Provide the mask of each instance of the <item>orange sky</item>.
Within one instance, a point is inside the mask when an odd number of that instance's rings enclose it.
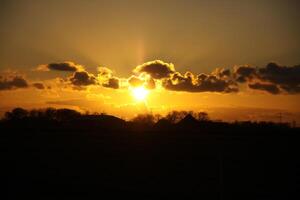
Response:
[[[17,106],[28,108],[55,107],[66,107],[75,109],[80,111],[103,112],[116,115],[128,119],[140,113],[158,113],[163,115],[172,110],[185,110],[204,111],[208,112],[213,119],[230,120],[267,120],[278,121],[279,113],[283,113],[285,121],[299,120],[300,113],[299,104],[300,95],[296,93],[289,93],[281,88],[279,94],[273,94],[265,90],[249,88],[250,80],[246,83],[237,83],[239,91],[228,92],[222,91],[212,91],[219,88],[203,88],[207,91],[192,92],[187,88],[183,88],[187,90],[169,90],[162,81],[169,78],[155,79],[155,89],[145,89],[148,91],[145,99],[140,100],[136,98],[131,89],[139,87],[141,85],[135,85],[130,82],[133,76],[143,81],[145,71],[140,74],[134,72],[126,77],[117,77],[112,74],[113,72],[106,68],[100,68],[96,75],[86,71],[83,66],[73,64],[98,81],[97,83],[92,82],[87,85],[83,82],[76,86],[77,82],[71,81],[77,72],[72,72],[47,69],[51,65],[40,65],[33,69],[29,69],[27,73],[32,73],[41,74],[40,78],[46,75],[43,74],[55,73],[57,77],[43,80],[27,80],[26,74],[20,75],[18,73],[8,72],[2,74],[8,79],[2,79],[2,85],[5,81],[14,85],[10,88],[2,89],[0,93],[1,97],[1,101],[0,105],[2,112]],[[13,84],[12,78],[18,76],[26,81],[27,86],[23,88]],[[106,85],[109,78],[116,78],[119,82],[118,88],[114,88],[110,85]],[[153,61],[140,66],[153,66],[157,68],[165,65],[152,65]],[[38,88],[33,85],[37,83],[43,84],[43,88]],[[192,86],[198,89],[203,89],[199,86]],[[144,88],[146,88],[145,82],[142,82]],[[57,66],[62,66],[61,63],[57,63]],[[45,68],[41,71],[41,66]],[[162,64],[168,64],[161,61]]]
[[[3,1],[0,14],[0,114],[16,106],[30,108],[49,107],[68,107],[83,111],[104,112],[120,116],[124,118],[130,118],[138,113],[152,112],[164,114],[171,110],[184,110],[207,111],[212,118],[226,120],[267,120],[278,121],[278,114],[283,112],[283,119],[287,121],[297,120],[300,124],[300,83],[299,79],[300,45],[299,1],[201,1],[193,0],[183,1],[179,0],[167,1],[81,1],[38,1],[29,1]],[[146,99],[138,102],[131,89],[140,84],[144,87],[156,87],[149,90]]]

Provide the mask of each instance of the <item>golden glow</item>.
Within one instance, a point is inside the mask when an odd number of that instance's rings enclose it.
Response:
[[[137,101],[144,101],[146,98],[149,92],[149,91],[142,86],[140,87],[132,88],[131,90],[134,97]]]

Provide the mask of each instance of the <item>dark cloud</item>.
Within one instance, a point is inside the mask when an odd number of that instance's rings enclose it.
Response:
[[[160,79],[169,77],[171,74],[175,72],[174,65],[171,63],[166,63],[162,61],[158,60],[154,60],[156,61],[150,61],[136,67],[133,71],[136,73],[143,73],[143,72],[148,74],[151,75],[152,78],[156,79]]]
[[[242,66],[235,69],[234,76],[236,81],[240,83],[244,83],[246,82],[251,89],[264,90],[273,94],[278,94],[282,92],[287,92],[285,93],[293,94],[300,93],[300,65],[293,66],[289,67],[285,66],[281,66],[275,63],[269,63],[266,67],[262,68],[257,68],[246,66]]]
[[[106,67],[98,67],[98,72],[97,79],[100,84],[104,87],[112,88],[115,89],[119,89],[120,85],[120,80],[119,78],[114,76],[112,70]]]
[[[119,79],[115,77],[111,77],[113,78],[109,78],[107,82],[107,83],[102,84],[102,86],[111,88],[116,89],[120,88],[119,87]]]
[[[74,73],[70,79],[71,83],[76,86],[86,86],[90,85],[97,84],[97,81],[94,75],[87,73],[89,72],[84,71],[80,71],[78,72],[74,72]]]
[[[28,82],[21,76],[12,76],[6,77],[0,76],[0,90],[9,90],[21,88],[28,88],[29,86]]]
[[[231,73],[230,69],[218,68],[216,68],[212,73],[212,75],[214,75],[221,78],[226,78],[231,76]]]
[[[232,92],[237,92],[238,90],[237,86],[233,81],[226,79],[222,79],[222,78],[215,75],[199,74],[201,75],[196,76],[190,72],[186,72],[183,76],[178,71],[171,76],[171,78],[163,81],[163,85],[166,89],[171,90],[177,91],[198,92],[223,92],[227,93]]]
[[[33,83],[32,86],[36,88],[41,90],[45,89],[45,87],[43,83]]]
[[[46,65],[42,65],[38,67],[38,70],[42,71],[53,70],[60,71],[73,72],[83,70],[83,67],[80,65],[76,64],[72,62],[63,62],[61,63],[51,63]]]
[[[291,93],[299,93],[300,91],[300,65],[298,65],[290,67],[285,66],[281,66],[275,63],[270,63],[264,68],[259,69],[259,79],[270,82],[274,84],[277,84],[280,88],[286,92]]]
[[[256,75],[256,69],[253,67],[245,65],[246,66],[242,66],[236,67],[234,72],[235,80],[240,83],[244,83],[248,81],[249,80],[253,79]]]
[[[145,73],[150,75],[153,79],[147,79],[146,85],[140,78],[135,77],[131,77],[129,80],[130,85],[136,86],[143,85],[143,84],[152,89],[155,88],[155,83],[154,79],[162,79],[162,86],[167,89],[176,91],[197,92],[238,92],[237,84],[232,80],[231,76],[231,72],[229,69],[217,68],[213,73],[208,75],[204,74],[201,74],[197,76],[190,72],[186,72],[183,76],[181,73],[175,71],[173,64],[169,64],[159,60],[148,62],[143,64],[134,69],[134,72],[139,73]]]
[[[208,74],[201,73],[197,75],[190,72],[183,74],[176,71],[172,63],[166,63],[160,60],[154,60],[138,66],[133,70],[136,74],[127,79],[129,86],[134,87],[142,86],[148,89],[152,89],[156,88],[156,84],[162,83],[162,87],[168,90],[192,92],[218,92],[223,93],[238,92],[241,85],[245,84],[251,89],[265,91],[272,94],[279,94],[283,93],[292,94],[300,94],[300,65],[290,66],[282,66],[275,63],[270,63],[262,68],[245,65],[235,67],[232,69],[216,68],[212,73]],[[95,85],[100,85],[115,89],[119,89],[122,82],[126,78],[119,78],[113,75],[113,71],[105,67],[99,67],[97,77],[89,73],[80,65],[75,64],[72,62],[65,62],[61,63],[51,63],[47,65],[41,65],[48,70],[56,70],[73,72],[72,76],[62,81],[65,82],[71,82],[76,89],[86,89],[82,86]],[[0,90],[7,90],[19,88],[24,88],[28,87],[27,81],[20,76],[12,76],[9,78],[0,77]],[[42,83],[34,83],[29,85],[38,89],[46,89]],[[37,70],[44,70],[42,68]]]
[[[280,91],[277,85],[270,83],[258,83],[260,82],[256,83],[248,84],[249,88],[257,90],[263,90],[268,92],[272,94],[279,94],[280,92]]]

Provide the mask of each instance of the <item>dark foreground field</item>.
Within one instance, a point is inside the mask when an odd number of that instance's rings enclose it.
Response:
[[[56,128],[37,124],[35,128],[23,122],[12,122],[5,124],[1,124],[1,165],[6,167],[2,170],[4,184],[1,194],[10,200],[16,197],[60,197],[96,197],[106,199],[124,198],[155,199],[162,197],[167,199],[176,197],[187,199],[194,197],[206,199],[299,199],[298,193],[300,188],[299,130],[287,128],[241,128],[225,127],[214,130],[184,126],[144,128],[126,126],[115,128],[85,126],[77,123],[77,127],[73,128],[55,125]]]

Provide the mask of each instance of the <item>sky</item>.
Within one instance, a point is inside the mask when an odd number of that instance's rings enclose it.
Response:
[[[1,0],[0,5],[0,112],[19,106],[28,108],[53,107],[69,107],[83,111],[107,112],[125,118],[129,118],[140,112],[153,112],[163,114],[171,110],[184,110],[207,111],[212,118],[226,120],[278,120],[279,113],[284,113],[284,120],[295,120],[300,123],[300,80],[299,66],[300,62],[300,24],[299,1],[270,0],[236,1],[165,0],[141,1],[130,0],[122,1],[44,0],[39,1],[31,0]],[[154,82],[155,88],[147,89],[147,97],[141,101],[136,98],[133,91],[134,87],[147,87]]]

